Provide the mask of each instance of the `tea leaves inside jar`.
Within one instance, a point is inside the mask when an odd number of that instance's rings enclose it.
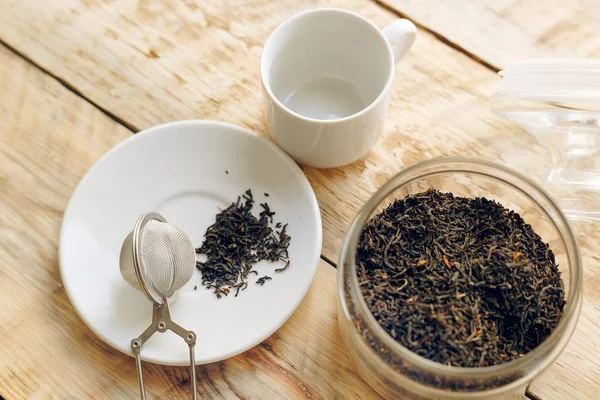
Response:
[[[428,359],[444,364],[463,367],[481,367],[499,364],[523,356],[541,343],[557,325],[565,304],[563,283],[552,251],[520,216],[497,203],[483,198],[464,198],[432,190],[396,201],[369,221],[362,231],[357,252],[357,272],[361,291],[373,316],[389,335],[406,348]]]

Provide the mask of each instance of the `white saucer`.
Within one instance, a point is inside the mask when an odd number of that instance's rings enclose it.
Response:
[[[252,189],[256,202],[253,211],[260,212],[259,202],[267,201],[276,214],[274,220],[289,224],[287,232],[292,237],[289,249],[291,266],[281,273],[275,273],[283,264],[265,262],[257,265],[258,276],[250,275],[249,287],[236,298],[231,294],[220,299],[201,285],[201,274],[197,269],[190,282],[182,288],[171,308],[171,315],[174,321],[197,334],[196,364],[208,363],[234,356],[256,345],[271,335],[290,317],[305,296],[315,274],[321,250],[322,234],[319,208],[312,188],[299,167],[277,146],[245,129],[225,123],[209,121],[181,121],[158,126],[137,134],[119,144],[96,163],[78,185],[65,212],[60,238],[59,254],[62,279],[72,304],[86,324],[102,339],[120,351],[131,355],[130,341],[141,334],[151,322],[152,306],[148,300],[124,281],[119,272],[119,253],[123,240],[132,229],[138,216],[147,211],[159,212],[171,223],[183,229],[190,237],[195,247],[200,245],[207,227],[212,224],[220,208],[226,208],[248,189]],[[143,360],[166,365],[185,365],[189,363],[188,347],[182,339],[170,332],[152,336],[141,351]],[[260,287],[254,280],[267,274],[273,278]]]

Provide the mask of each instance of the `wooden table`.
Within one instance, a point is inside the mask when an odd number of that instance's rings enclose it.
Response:
[[[6,399],[102,399],[137,398],[138,390],[133,360],[104,344],[81,321],[69,303],[60,279],[57,258],[58,232],[64,209],[75,186],[94,162],[111,147],[141,129],[167,121],[192,118],[221,120],[245,126],[265,136],[258,65],[262,46],[271,31],[289,16],[306,9],[326,6],[344,8],[363,15],[382,27],[399,16],[413,19],[420,30],[416,44],[397,70],[384,137],[364,159],[343,168],[324,170],[303,168],[317,195],[322,212],[324,235],[322,260],[310,292],[294,316],[268,340],[234,359],[197,368],[202,398],[272,399],[276,398],[357,399],[378,398],[358,376],[339,338],[336,321],[335,265],[345,229],[365,200],[394,173],[418,162],[441,155],[474,155],[505,163],[539,178],[551,163],[548,155],[534,137],[489,112],[488,100],[500,80],[496,73],[508,59],[546,55],[600,57],[600,4],[595,0],[568,2],[560,0],[476,0],[453,2],[438,0],[312,0],[308,1],[252,0],[53,0],[2,0],[0,8],[0,263],[0,395]],[[581,318],[575,335],[557,362],[531,385],[527,397],[534,399],[600,399],[600,232],[597,225],[575,223],[584,261],[585,293]],[[150,398],[187,398],[189,387],[186,368],[144,365]]]

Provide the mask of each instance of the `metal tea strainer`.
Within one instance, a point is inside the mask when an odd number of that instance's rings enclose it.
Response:
[[[131,341],[131,347],[136,359],[136,365],[142,400],[146,400],[142,371],[140,352],[145,342],[156,332],[163,332],[170,330],[185,340],[189,347],[191,384],[192,388],[192,399],[196,400],[197,396],[194,347],[196,343],[196,336],[194,332],[186,330],[171,320],[169,308],[169,301],[175,293],[185,285],[191,278],[195,267],[195,253],[193,245],[188,236],[180,229],[170,224],[158,213],[151,212],[143,214],[139,217],[132,232],[126,238],[122,246],[120,256],[120,270],[123,277],[131,286],[143,292],[148,299],[153,303],[152,323],[141,335]]]

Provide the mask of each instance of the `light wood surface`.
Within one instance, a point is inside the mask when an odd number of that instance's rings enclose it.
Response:
[[[112,146],[132,134],[53,79],[5,48],[0,46],[0,135],[1,141],[0,200],[0,263],[3,267],[0,276],[0,393],[5,399],[104,399],[137,398],[138,392],[134,360],[109,347],[84,325],[72,307],[61,282],[57,259],[57,241],[63,211],[76,184],[93,163]],[[313,285],[297,312],[277,333],[255,348],[233,359],[198,368],[199,393],[202,399],[216,398],[277,399],[305,398],[324,399],[379,398],[358,376],[339,338],[336,316],[335,268],[321,260]],[[144,363],[144,371],[149,397],[163,399],[188,398],[189,391],[188,368],[164,367]]]
[[[262,45],[272,30],[287,18],[304,9],[326,6],[340,7],[360,13],[382,27],[398,16],[372,2],[361,0],[326,0],[309,2],[252,0],[243,2],[233,1],[176,2],[123,0],[110,2],[66,0],[47,2],[7,0],[0,4],[0,38],[12,47],[123,124],[137,130],[171,120],[192,118],[217,119],[245,126],[266,136],[262,107],[258,65]],[[494,72],[422,30],[413,49],[398,67],[384,137],[367,157],[347,167],[328,170],[304,169],[317,195],[322,212],[324,233],[323,256],[335,262],[347,226],[365,200],[393,174],[410,165],[439,155],[471,155],[504,162],[535,177],[541,177],[550,164],[549,156],[535,139],[489,111],[488,100],[500,80]],[[600,389],[600,363],[594,352],[600,345],[600,294],[598,280],[600,264],[595,252],[600,246],[600,236],[592,224],[577,225],[585,265],[586,283],[584,304],[579,327],[566,351],[550,369],[532,385],[531,394],[550,399],[577,398],[595,399]],[[93,152],[96,158],[110,147],[112,135],[118,130],[94,127],[96,144],[80,144],[80,153]],[[64,149],[74,145],[66,141],[46,154],[47,160],[62,159]],[[13,204],[22,204],[25,198],[47,198],[30,188]],[[321,315],[320,306],[308,311],[331,326],[334,316]],[[54,206],[57,225],[70,192],[65,190],[62,206]],[[73,178],[73,185],[94,160],[87,158]],[[305,354],[299,352],[292,366],[303,372]],[[35,158],[23,170],[36,171],[43,163]],[[330,399],[338,388],[325,392],[315,385],[315,393]],[[56,259],[55,246],[38,259]],[[6,129],[2,133],[19,141],[27,139]],[[7,255],[7,264],[16,269],[17,256]],[[71,320],[73,330],[84,329],[74,315]],[[321,290],[335,296],[335,286],[331,283]],[[56,176],[75,173],[60,166]],[[213,385],[216,389],[227,384],[224,377]],[[10,369],[20,365],[13,353]],[[327,356],[314,352],[315,363]],[[12,84],[13,76],[6,74],[1,78]],[[55,240],[56,230],[48,234],[46,240]],[[294,317],[301,321],[307,317],[299,311]],[[73,102],[86,103],[73,94]],[[103,117],[117,128],[118,123]],[[280,343],[272,337],[267,343]],[[14,94],[7,102],[16,102]],[[220,363],[210,368],[220,370]],[[156,376],[164,373],[157,367]]]
[[[458,1],[423,0],[377,0],[443,37],[444,40],[463,49],[497,69],[501,69],[507,61],[518,59],[542,58],[600,58],[600,6],[597,0],[578,0],[574,1],[554,0],[480,0]]]

